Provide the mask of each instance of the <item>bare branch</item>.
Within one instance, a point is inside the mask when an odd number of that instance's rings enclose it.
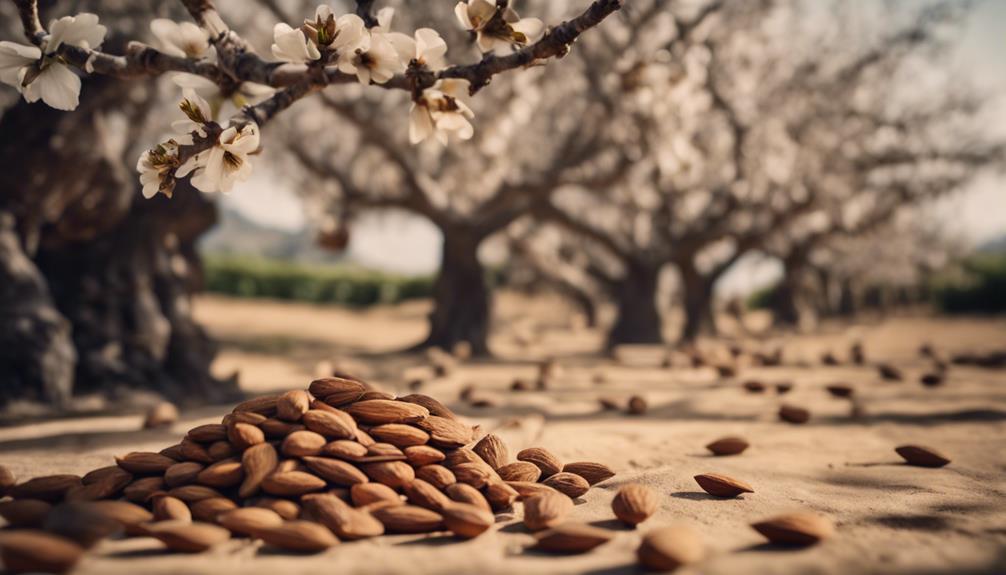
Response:
[[[37,0],[13,0],[14,3],[18,10],[25,36],[33,45],[40,45],[45,35],[45,31],[39,19],[38,13]]]

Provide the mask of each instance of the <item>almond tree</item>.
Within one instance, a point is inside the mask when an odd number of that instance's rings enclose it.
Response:
[[[575,39],[620,8],[620,0],[597,0],[548,28],[539,19],[518,17],[505,1],[474,0],[459,3],[454,10],[486,55],[452,66],[438,58],[447,48],[438,32],[425,27],[408,34],[392,31],[388,10],[374,11],[373,1],[360,1],[349,13],[337,14],[326,4],[312,11],[303,25],[276,24],[270,57],[262,57],[221,15],[211,0],[180,0],[177,13],[168,6],[94,6],[100,13],[62,14],[58,3],[41,16],[36,0],[13,0],[4,4],[5,24],[19,25],[22,41],[0,40],[0,80],[25,101],[4,112],[0,134],[0,157],[4,166],[0,196],[0,241],[3,257],[4,312],[18,328],[0,358],[0,375],[15,383],[4,388],[3,397],[31,395],[53,403],[67,399],[73,388],[150,387],[180,398],[219,397],[234,387],[215,386],[207,371],[213,348],[191,318],[189,295],[199,276],[193,243],[215,218],[212,205],[197,192],[229,191],[249,176],[264,139],[260,130],[295,103],[315,93],[379,93],[399,102],[397,133],[411,133],[412,140],[471,137],[471,112],[461,97],[478,95],[497,74],[537,65],[567,53]],[[140,136],[143,118],[160,115],[144,80],[169,75],[183,95],[174,134],[139,155],[139,183],[123,171],[122,158]],[[137,203],[140,188],[144,197],[175,195],[173,202]],[[137,41],[152,34],[156,46]]]

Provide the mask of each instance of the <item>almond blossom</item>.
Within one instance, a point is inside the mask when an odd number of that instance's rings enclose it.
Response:
[[[158,40],[162,51],[172,56],[193,58],[210,57],[216,52],[210,45],[206,32],[194,23],[189,22],[177,23],[169,19],[160,18],[152,21],[149,28]]]
[[[536,18],[521,18],[510,6],[500,7],[490,0],[469,0],[458,2],[455,7],[455,15],[464,28],[476,34],[476,42],[482,52],[503,52],[516,46],[524,46],[540,39],[546,29],[544,23]]]
[[[173,82],[184,90],[189,88],[208,102],[212,113],[208,116],[212,119],[220,117],[225,104],[229,104],[237,110],[246,105],[255,105],[266,99],[275,93],[275,89],[269,86],[248,82],[242,82],[235,91],[228,95],[224,94],[216,83],[206,78],[192,74],[184,73],[177,73],[172,78]]]
[[[466,79],[439,79],[434,86],[424,91],[421,97],[413,102],[410,112],[409,131],[410,143],[417,144],[432,136],[443,145],[447,145],[450,135],[462,140],[468,140],[473,136],[474,130],[470,121],[475,116],[467,102],[470,84]]]
[[[405,71],[405,65],[402,61],[399,51],[388,38],[389,34],[378,32],[371,32],[366,39],[351,52],[340,55],[338,67],[341,72],[356,75],[361,84],[368,85],[372,81],[379,84],[384,83],[391,79],[394,75]]]
[[[142,185],[142,193],[145,198],[149,199],[160,193],[171,197],[175,182],[174,178],[170,174],[171,170],[178,167],[178,144],[173,140],[169,140],[153,149],[145,151],[141,154],[136,167],[140,175],[140,181]]]
[[[274,42],[271,48],[273,56],[280,60],[293,63],[306,63],[320,58],[320,53],[316,44],[307,38],[303,30],[299,28],[295,29],[284,23],[277,23],[274,28]]]
[[[0,42],[0,81],[17,89],[27,102],[32,103],[41,100],[53,108],[66,111],[75,109],[79,105],[80,79],[55,52],[64,44],[74,46],[87,50],[100,46],[106,33],[106,28],[98,23],[98,18],[95,14],[83,13],[76,16],[67,16],[51,21],[49,27],[50,33],[43,41],[42,48],[5,41]]]
[[[196,158],[182,165],[176,173],[178,177],[183,177],[191,171],[193,174],[191,182],[194,187],[205,193],[219,192],[226,193],[231,191],[235,183],[246,181],[252,173],[252,165],[248,156],[258,150],[260,141],[258,124],[249,123],[240,127],[230,126],[221,133],[216,144],[208,150],[198,154]]]

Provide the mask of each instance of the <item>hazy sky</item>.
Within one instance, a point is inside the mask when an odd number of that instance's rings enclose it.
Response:
[[[364,264],[406,273],[430,272],[439,264],[439,232],[424,220],[403,214],[376,214],[363,219],[355,226],[350,254]],[[1006,135],[1006,0],[984,0],[975,8],[965,29],[958,56],[958,67],[962,74],[973,78],[978,87],[995,98],[989,130]],[[1006,234],[1006,173],[983,178],[965,193],[942,202],[937,209],[938,216],[947,222],[947,229],[978,242]],[[305,220],[299,201],[291,191],[284,188],[281,180],[261,170],[253,180],[223,200],[258,222],[286,228],[298,228]],[[726,291],[733,292],[769,281],[773,272],[771,266],[749,266],[737,270],[724,280]],[[909,6],[917,0],[900,0]],[[874,2],[879,0],[858,0],[862,2]]]

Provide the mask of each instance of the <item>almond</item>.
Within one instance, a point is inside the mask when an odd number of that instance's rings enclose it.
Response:
[[[587,552],[613,539],[613,532],[581,523],[563,523],[553,528],[537,533],[535,549],[552,552],[575,554]]]
[[[429,417],[429,412],[425,407],[412,403],[383,399],[374,399],[354,403],[346,408],[347,412],[359,421],[375,425],[389,423],[413,423],[421,421]]]
[[[356,436],[356,423],[347,413],[336,410],[330,411],[312,409],[303,415],[302,420],[303,424],[310,430],[332,439],[350,439]]]
[[[519,500],[525,500],[531,497],[547,493],[559,493],[554,489],[541,483],[517,481],[508,481],[504,483],[517,492]]]
[[[228,414],[227,414],[222,418],[221,423],[226,427],[238,423],[245,423],[255,426],[259,426],[268,419],[265,415],[252,412],[233,412]]]
[[[219,441],[211,444],[206,448],[206,452],[214,461],[218,461],[232,457],[239,454],[237,450],[227,441]]]
[[[210,443],[227,439],[227,426],[220,424],[204,424],[191,429],[187,433],[186,438],[197,443]]]
[[[124,501],[107,501],[95,501],[84,504],[90,509],[101,515],[117,522],[126,528],[127,534],[136,534],[145,533],[145,530],[137,529],[140,525],[154,520],[153,513],[138,505]]]
[[[338,544],[339,540],[327,527],[315,522],[299,520],[285,522],[279,526],[265,527],[259,530],[257,534],[265,543],[283,549],[294,551],[313,553],[323,551]]]
[[[264,479],[275,471],[278,464],[278,456],[274,447],[268,443],[262,443],[246,450],[242,456],[242,466],[244,474],[244,479],[239,489],[239,497],[246,498],[252,496],[258,491]]]
[[[883,380],[890,381],[903,381],[903,375],[900,369],[888,364],[878,364],[877,367],[878,373]]]
[[[57,505],[50,511],[42,525],[43,530],[56,535],[68,538],[85,548],[91,548],[100,541],[122,530],[122,526],[119,522],[99,513],[89,506],[89,502],[72,502]]]
[[[430,434],[429,442],[433,445],[443,448],[460,448],[472,441],[472,429],[460,421],[433,415],[431,415],[422,419],[415,424]]]
[[[484,489],[485,497],[493,510],[500,511],[510,508],[514,502],[518,499],[519,495],[515,489],[505,482],[493,480],[489,482]],[[464,484],[455,484],[458,485],[468,485]]]
[[[410,505],[398,505],[375,509],[371,514],[384,525],[386,532],[397,533],[426,533],[440,530],[444,527],[443,518],[439,513],[421,507]]]
[[[288,457],[297,457],[314,456],[319,454],[329,441],[322,435],[313,431],[303,430],[293,432],[284,439],[281,446],[281,452]]]
[[[411,394],[398,398],[398,401],[413,403],[425,407],[432,416],[436,416],[454,420],[458,419],[457,415],[443,404],[437,400],[427,395],[419,394]]]
[[[283,497],[295,497],[323,489],[327,485],[324,480],[312,474],[300,471],[289,471],[287,472],[276,472],[268,476],[262,481],[261,489],[270,494]]]
[[[477,463],[465,463],[455,466],[452,471],[457,481],[468,484],[480,490],[491,478],[489,471],[492,469],[487,467],[485,463],[481,461]]]
[[[333,457],[342,459],[355,460],[366,456],[368,452],[367,447],[355,441],[349,440],[336,440],[325,445],[322,449],[321,454],[329,457]]]
[[[285,499],[267,498],[259,498],[253,502],[253,507],[271,510],[285,520],[293,520],[299,517],[301,513],[301,507],[296,503]]]
[[[83,485],[70,487],[64,495],[65,501],[93,501],[103,499],[108,499],[118,496],[126,486],[132,482],[134,475],[116,466],[111,466],[96,470],[86,475],[83,479]]]
[[[316,380],[311,383],[309,387],[310,394],[332,405],[336,405],[353,402],[359,399],[366,391],[366,387],[360,382],[353,380],[335,377],[328,377]]]
[[[260,414],[269,417],[276,413],[276,406],[279,396],[275,395],[270,395],[253,398],[245,401],[237,405],[232,412],[251,412]]]
[[[369,430],[370,435],[382,442],[386,442],[401,448],[426,444],[430,439],[430,435],[424,431],[413,426],[405,424],[385,424],[374,427]]]
[[[403,491],[411,504],[437,511],[441,509],[451,501],[447,496],[436,487],[428,482],[421,479],[416,479],[404,487]]]
[[[304,457],[302,459],[306,466],[324,480],[336,485],[347,486],[368,482],[368,477],[359,469],[353,465],[343,461],[335,459],[320,457]]]
[[[194,503],[203,499],[215,497],[222,497],[221,493],[215,489],[210,487],[199,485],[187,485],[174,488],[168,491],[168,494],[179,499],[187,503]]]
[[[637,525],[645,521],[656,512],[660,502],[659,495],[649,487],[639,484],[627,484],[621,488],[612,500],[612,511],[618,519],[629,525]]]
[[[37,499],[18,499],[16,500],[0,501],[0,517],[4,518],[10,526],[17,528],[40,528],[53,506],[48,502]]]
[[[84,550],[81,546],[65,538],[35,530],[5,530],[0,533],[0,557],[6,570],[15,573],[41,572],[46,573],[63,573],[72,569],[83,556]]]
[[[540,468],[533,463],[525,461],[518,461],[500,467],[497,471],[499,475],[504,481],[537,482],[542,473]]]
[[[223,514],[237,509],[237,505],[231,499],[222,498],[210,498],[202,500],[193,504],[191,508],[192,517],[196,520],[211,523],[216,523],[218,517]]]
[[[438,489],[442,490],[451,485],[457,482],[454,473],[445,467],[437,464],[433,464],[420,467],[415,470],[415,474],[416,478],[425,480],[430,483]]]
[[[169,402],[162,402],[150,408],[146,414],[143,426],[146,429],[152,429],[164,427],[169,427],[179,420],[179,412],[176,406]]]
[[[461,483],[454,483],[444,488],[444,493],[453,501],[470,504],[484,509],[488,511],[492,511],[492,507],[486,498],[480,491],[469,485]]]
[[[356,432],[355,438],[356,442],[360,443],[361,445],[369,447],[377,442],[364,430],[358,428]]]
[[[385,532],[383,524],[367,512],[353,508],[335,496],[328,494],[313,494],[305,496],[301,499],[308,515],[334,532],[338,537],[351,540],[380,536]]]
[[[500,467],[505,466],[509,460],[509,452],[505,443],[496,434],[489,434],[484,437],[473,447],[473,451],[481,457],[489,466],[498,471]]]
[[[854,396],[854,388],[849,385],[843,384],[833,384],[825,387],[826,391],[832,396],[838,398],[848,398]]]
[[[173,465],[166,470],[164,476],[164,483],[169,487],[175,487],[188,484],[195,482],[197,475],[206,467],[202,464],[197,462],[181,462]]]
[[[720,474],[701,474],[693,477],[703,490],[712,495],[723,498],[733,498],[745,493],[754,493],[753,488],[748,484],[742,481]]]
[[[17,484],[16,476],[6,466],[0,465],[0,497],[6,496],[9,490]]]
[[[400,461],[392,461],[390,462],[367,463],[360,465],[363,471],[371,480],[394,488],[403,486],[411,482],[415,479],[415,473],[412,467],[405,463]]]
[[[215,461],[204,446],[192,440],[185,438],[179,445],[179,451],[183,460],[195,461],[201,463],[210,464]]]
[[[806,423],[811,417],[809,410],[799,407],[787,404],[785,404],[780,407],[778,414],[780,420],[791,423],[798,424]]]
[[[169,550],[187,553],[199,553],[207,550],[230,539],[230,532],[222,527],[206,523],[193,523],[178,521],[163,521],[147,525],[147,531],[149,535],[162,541]]]
[[[147,477],[138,479],[126,486],[123,493],[127,500],[136,503],[146,503],[154,493],[164,490],[165,484],[163,477]]]
[[[13,487],[8,490],[9,495],[16,499],[39,499],[52,502],[60,500],[69,489],[82,485],[81,477],[74,475],[62,474],[34,478]]]
[[[445,455],[441,450],[425,445],[420,445],[403,448],[403,452],[407,459],[408,463],[416,467],[439,463],[445,461]]]
[[[896,448],[895,450],[909,465],[935,468],[942,467],[950,463],[950,459],[941,453],[931,448],[917,445],[904,445]]]
[[[394,400],[397,398],[394,394],[380,390],[374,389],[369,389],[360,397],[359,401],[380,400]]]
[[[645,535],[637,551],[637,556],[641,565],[650,570],[657,571],[671,571],[683,566],[701,561],[705,555],[705,548],[703,542],[696,533],[687,527],[679,526],[672,526],[655,529]]]
[[[485,463],[475,452],[470,449],[462,447],[457,449],[449,450],[445,451],[445,459],[443,463],[445,466],[452,469],[456,466],[463,463]]]
[[[590,486],[602,482],[615,476],[615,473],[607,466],[603,464],[591,462],[576,462],[566,464],[561,471],[575,474],[585,479]]]
[[[242,461],[236,458],[220,461],[208,467],[199,473],[196,480],[199,484],[216,488],[228,488],[241,484],[244,478],[244,473]]]
[[[254,507],[246,507],[229,511],[222,514],[217,518],[218,524],[235,534],[256,537],[258,532],[263,528],[279,526],[285,521],[276,512],[269,509]]]
[[[797,512],[778,516],[752,524],[752,527],[772,543],[783,545],[805,546],[815,544],[831,535],[834,531],[834,526],[830,520],[822,516],[808,512]]]
[[[648,408],[647,400],[640,396],[633,396],[628,400],[627,407],[627,413],[631,415],[640,415],[645,414]]]
[[[709,451],[718,456],[734,455],[739,454],[746,450],[749,446],[748,442],[742,438],[734,436],[726,436],[709,443],[706,447]]]
[[[189,508],[181,499],[166,495],[157,495],[152,498],[151,507],[154,518],[157,521],[177,520],[186,521],[191,521],[192,516]]]
[[[536,531],[554,527],[562,522],[574,506],[572,500],[568,497],[555,491],[539,493],[524,500],[524,513],[523,522],[531,531]]]
[[[562,465],[558,459],[548,451],[543,448],[532,447],[522,450],[517,455],[518,460],[532,463],[540,469],[541,473],[540,480],[546,479],[550,476],[561,471]]]
[[[378,502],[392,502],[398,505],[402,503],[400,496],[391,488],[385,485],[377,483],[364,483],[353,485],[350,489],[351,500],[356,507],[360,507]]]
[[[292,422],[297,422],[310,408],[311,398],[307,391],[301,390],[292,390],[283,394],[278,398],[276,406],[276,415],[279,419]]]
[[[145,452],[133,452],[116,459],[117,464],[126,471],[137,474],[164,474],[168,468],[177,463],[176,461],[159,453]]]
[[[292,423],[277,419],[267,419],[258,426],[263,432],[267,438],[272,438],[277,439],[284,438],[292,433],[307,429],[302,423]]]
[[[486,531],[495,523],[495,518],[492,512],[480,507],[464,503],[448,502],[440,511],[445,526],[456,536],[466,539],[474,538]]]
[[[567,472],[559,472],[544,480],[542,483],[564,494],[572,499],[582,496],[591,488],[585,479],[575,474]]]
[[[235,423],[227,428],[228,431],[227,436],[230,443],[239,451],[243,451],[251,447],[265,442],[265,434],[259,427],[246,423]]]

